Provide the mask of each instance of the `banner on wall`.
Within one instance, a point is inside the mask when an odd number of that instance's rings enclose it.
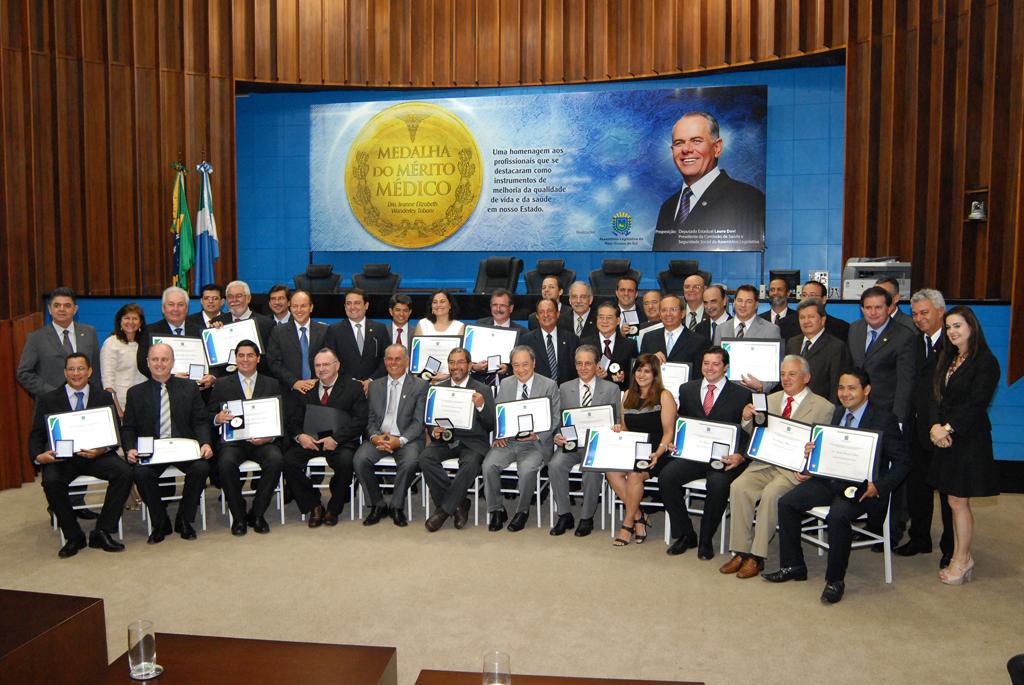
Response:
[[[688,88],[465,97],[427,100],[324,104],[311,106],[310,175],[310,242],[312,251],[372,251],[409,249],[455,251],[753,251],[763,249],[767,87],[763,86]],[[689,112],[707,112],[711,117],[682,117]]]

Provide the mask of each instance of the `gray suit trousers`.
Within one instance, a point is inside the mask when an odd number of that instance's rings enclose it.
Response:
[[[367,440],[357,449],[353,461],[354,471],[366,494],[371,506],[381,503],[383,498],[379,483],[374,473],[376,463],[386,456],[393,456],[398,466],[390,503],[392,508],[401,509],[404,505],[407,492],[418,470],[418,457],[421,447],[419,443],[410,442],[391,455],[376,448]]]
[[[565,452],[558,448],[548,465],[548,471],[555,510],[558,515],[571,513],[569,476],[571,468],[582,460],[583,453],[579,451],[575,452]],[[603,483],[603,474],[599,472],[585,471],[582,475],[582,485],[584,494],[581,514],[581,518],[593,518],[597,510],[601,490]]]
[[[518,442],[511,439],[507,447],[492,447],[484,459],[482,471],[488,512],[495,512],[503,510],[501,487],[501,475],[503,470],[516,461],[519,480],[519,495],[515,512],[529,514],[531,499],[536,489],[537,475],[545,462],[538,442]]]

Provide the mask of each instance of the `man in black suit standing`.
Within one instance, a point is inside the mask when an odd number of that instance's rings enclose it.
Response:
[[[687,249],[695,245],[694,237],[698,232],[725,229],[737,230],[741,235],[763,235],[765,212],[765,196],[761,191],[745,183],[733,179],[717,166],[723,147],[718,121],[711,114],[704,112],[688,112],[676,122],[672,130],[671,153],[676,166],[683,178],[683,185],[680,191],[666,199],[659,212],[653,247],[653,251],[667,251]]]
[[[188,292],[178,286],[171,286],[164,290],[161,297],[161,307],[164,318],[146,327],[144,335],[140,336],[137,353],[137,366],[142,374],[151,378],[148,352],[154,338],[180,337],[201,338],[204,327],[199,323],[188,320],[187,315],[189,304]],[[215,380],[215,373],[207,373],[198,383],[200,388],[204,390],[211,388]],[[180,374],[179,377],[187,378],[187,374]]]
[[[839,375],[843,370],[850,367],[852,363],[847,345],[827,333],[824,304],[817,298],[806,298],[799,303],[795,317],[799,322],[801,333],[788,339],[785,348],[785,355],[799,355],[807,360],[811,368],[811,380],[808,385],[814,393],[831,401],[835,401]]]
[[[564,290],[558,277],[554,275],[546,275],[541,282],[541,286],[540,295],[542,299],[550,299],[556,302],[558,309],[560,325],[564,327],[570,327],[569,318],[571,314],[571,310],[567,307],[563,306],[563,300]],[[539,326],[535,312],[531,312],[528,317],[528,330],[536,330]]]
[[[78,451],[70,458],[57,458],[55,451],[49,448],[48,432],[45,420],[47,415],[105,407],[115,408],[111,393],[89,386],[93,371],[87,355],[75,352],[67,356],[64,361],[65,384],[41,395],[36,403],[29,443],[29,451],[34,463],[40,465],[42,470],[42,484],[49,507],[56,517],[66,542],[57,555],[61,558],[71,557],[86,546],[86,538],[76,519],[68,487],[77,476],[88,475],[108,482],[104,503],[95,528],[89,535],[89,546],[111,552],[120,552],[125,546],[113,538],[132,484],[131,467],[109,447]],[[113,419],[117,423],[117,413],[113,410]]]
[[[349,497],[349,488],[353,478],[353,456],[367,424],[368,410],[365,395],[359,383],[340,374],[341,365],[334,351],[329,348],[324,348],[315,354],[314,365],[317,381],[313,389],[305,394],[303,401],[288,421],[288,432],[295,444],[285,453],[283,469],[286,481],[301,512],[309,515],[308,526],[314,528],[324,525],[334,526]],[[334,473],[329,484],[331,497],[326,508],[322,505],[320,496],[306,472],[307,463],[311,458],[324,456]],[[306,415],[312,406],[333,408],[337,420],[333,430],[322,435],[307,434]]]
[[[329,327],[324,323],[311,320],[313,306],[310,294],[303,290],[297,290],[292,293],[290,302],[291,324],[276,326],[271,333],[267,355],[269,362],[270,373],[281,383],[283,391],[290,389],[301,396],[307,393],[316,385],[313,366],[313,358],[316,352],[324,347]]]
[[[642,329],[650,326],[654,324],[660,323],[660,304],[662,293],[658,290],[649,290],[641,297],[641,304],[647,321],[639,327]]]
[[[683,282],[683,297],[684,303],[683,322],[687,329],[693,331],[706,318],[703,303],[703,293],[707,286],[702,275],[697,272],[686,277]]]
[[[195,324],[202,329],[215,327],[221,324],[216,320],[223,314],[224,290],[219,284],[211,283],[202,286],[200,295],[201,311],[186,316],[186,321]]]
[[[409,295],[402,293],[397,293],[391,296],[388,309],[391,319],[385,323],[387,331],[389,344],[401,344],[408,352],[410,348],[411,335],[415,328],[410,322],[412,311],[412,300]]]
[[[518,331],[521,335],[527,333],[527,329],[513,322],[511,318],[514,308],[514,298],[511,292],[504,288],[498,288],[491,292],[489,303],[491,315],[479,319],[475,322],[480,325],[511,329]],[[486,362],[481,362],[481,369],[486,368]],[[531,317],[531,321],[535,321],[535,318]]]
[[[851,499],[844,494],[851,482],[830,478],[816,477],[801,473],[796,476],[802,482],[779,499],[778,516],[780,543],[780,570],[763,574],[764,579],[774,583],[808,579],[801,544],[801,524],[806,511],[816,506],[828,505],[830,509],[827,520],[829,547],[824,591],[821,596],[822,603],[833,604],[841,600],[845,591],[844,579],[852,543],[852,522],[867,512],[869,529],[880,531],[885,517],[889,495],[908,473],[909,465],[905,443],[895,416],[890,412],[868,401],[872,388],[868,374],[861,369],[848,369],[839,377],[838,394],[841,405],[833,414],[832,425],[882,431],[882,447],[877,481],[867,481],[864,492]],[[808,454],[813,445],[808,443]]]
[[[569,308],[563,308],[559,320],[559,326],[571,330],[580,339],[594,334],[596,330],[595,325],[596,312],[593,306],[593,295],[590,285],[581,281],[576,281],[569,286]]]
[[[385,376],[384,359],[384,352],[389,343],[386,327],[366,317],[369,305],[365,292],[357,288],[352,288],[345,295],[344,303],[346,318],[330,326],[327,338],[326,345],[334,351],[341,364],[341,372],[347,377],[359,381],[365,394],[371,379]]]
[[[887,290],[874,286],[865,290],[861,296],[861,309],[863,318],[850,324],[848,344],[853,364],[864,369],[873,380],[872,401],[877,407],[893,412],[901,424],[909,418],[915,373],[915,337],[903,326],[892,321],[889,314],[892,299]]]
[[[704,337],[709,341],[713,340],[718,327],[732,318],[728,311],[729,297],[725,286],[721,284],[713,284],[706,287],[703,293],[704,319],[695,326],[694,332]]]
[[[789,290],[787,280],[780,278],[770,280],[768,294],[770,309],[758,316],[775,324],[780,330],[783,343],[790,338],[800,334],[800,329],[795,310],[788,306]]]
[[[845,343],[847,342],[850,324],[849,323],[833,315],[826,314],[825,331],[830,335]],[[819,298],[823,305],[827,304],[828,298],[828,294],[826,286],[818,281],[814,280],[809,280],[802,285],[799,297],[802,300],[811,297]]]
[[[714,557],[713,538],[728,504],[731,482],[746,469],[746,462],[742,455],[749,437],[745,431],[738,431],[737,451],[720,459],[724,467],[716,468],[710,463],[701,463],[680,458],[672,459],[660,472],[658,479],[660,494],[671,523],[671,529],[675,540],[666,550],[669,555],[679,555],[695,545],[698,549],[698,559],[709,560]],[[736,383],[730,383],[726,378],[729,362],[729,353],[720,346],[713,346],[702,352],[701,377],[679,386],[679,416],[740,425],[744,408],[751,400],[750,390]],[[695,533],[686,508],[683,485],[699,478],[705,478],[707,494],[701,519],[699,538]]]
[[[661,301],[661,316],[664,329],[650,332],[643,337],[640,352],[654,354],[661,362],[686,363],[691,364],[691,371],[700,368],[702,354],[710,345],[709,340],[697,333],[689,331],[682,324],[682,303],[678,295],[665,295]]]
[[[229,283],[225,288],[228,311],[221,315],[218,319],[224,324],[237,323],[251,319],[255,323],[259,337],[258,342],[262,350],[266,350],[273,328],[275,324],[273,318],[252,311],[250,307],[251,301],[251,291],[249,285],[245,282],[238,279]],[[266,366],[267,360],[262,363]],[[262,370],[269,372],[266,368]]]
[[[231,530],[234,536],[245,535],[248,527],[261,534],[269,533],[270,527],[264,516],[277,487],[283,463],[280,437],[268,437],[234,441],[224,440],[229,429],[224,428],[234,416],[225,406],[225,402],[276,397],[283,401],[281,387],[275,378],[256,372],[261,356],[255,342],[243,339],[234,349],[238,372],[221,378],[217,381],[211,394],[207,410],[220,430],[216,454],[216,465],[222,490],[233,520]],[[247,513],[242,491],[239,465],[246,460],[251,460],[261,465],[251,509]],[[282,424],[284,419],[284,408],[282,403]]]
[[[441,528],[449,516],[454,516],[455,529],[463,529],[468,521],[470,502],[465,494],[480,474],[483,460],[490,448],[489,435],[494,426],[495,414],[493,394],[490,387],[470,377],[469,372],[471,362],[469,351],[458,346],[449,352],[448,361],[450,378],[439,384],[438,388],[460,388],[474,390],[473,401],[475,408],[471,429],[453,429],[451,442],[443,442],[441,428],[431,427],[432,443],[419,454],[418,462],[437,510],[425,522],[426,530],[435,532]],[[450,477],[442,464],[446,459],[458,459],[458,469],[454,477]]]
[[[623,276],[618,279],[616,286],[615,294],[619,309],[622,322],[621,328],[624,335],[629,335],[628,329],[627,318],[630,314],[635,314],[639,324],[644,324],[647,320],[643,307],[636,304],[639,293],[639,282],[631,276]]]
[[[551,379],[557,384],[577,377],[574,362],[574,353],[580,342],[571,330],[559,327],[556,303],[552,300],[541,299],[537,304],[536,313],[540,328],[528,333],[520,339],[520,344],[530,346],[536,355],[536,373]]]
[[[892,298],[892,302],[889,307],[889,315],[892,320],[908,329],[915,337],[919,332],[912,317],[899,309],[900,295],[899,284],[898,280],[892,277],[887,277],[877,280],[875,285],[882,288],[888,292]]]
[[[210,420],[196,382],[172,376],[174,352],[168,344],[156,344],[149,347],[147,360],[150,379],[132,387],[128,391],[122,429],[123,443],[128,461],[134,465],[133,476],[141,496],[151,515],[152,531],[147,542],[151,544],[162,542],[172,529],[160,491],[159,478],[170,464],[143,465],[138,463],[138,437],[169,438],[188,438],[200,443],[200,459],[175,464],[186,476],[174,528],[185,540],[195,539],[196,534],[192,524],[204,485],[210,472],[209,461],[213,456]]]
[[[620,319],[618,307],[613,302],[605,302],[597,307],[597,326],[596,335],[592,335],[581,340],[581,344],[589,344],[599,350],[600,356],[596,374],[599,378],[616,383],[621,390],[626,390],[630,382],[633,361],[638,354],[636,344],[631,338],[624,337],[619,330]],[[610,371],[613,364],[618,364],[618,370],[614,372]]]

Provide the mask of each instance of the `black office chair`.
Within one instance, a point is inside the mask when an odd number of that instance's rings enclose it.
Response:
[[[683,283],[689,276],[699,272],[699,264],[697,260],[670,260],[668,264],[668,269],[664,271],[659,272],[657,278],[662,291],[666,293],[681,293],[683,290]]]
[[[293,278],[296,288],[312,293],[338,293],[342,274],[333,272],[333,264],[308,264],[304,273],[295,275]]]
[[[401,278],[399,274],[391,272],[391,265],[386,264],[364,264],[363,272],[352,276],[354,286],[363,290],[368,294],[382,294],[393,295],[398,289]]]
[[[537,261],[535,269],[526,272],[524,277],[527,294],[540,294],[543,280],[549,276],[557,276],[562,291],[567,290],[569,286],[576,278],[576,270],[565,268],[563,259],[546,259]]]
[[[504,288],[513,293],[516,292],[518,280],[523,268],[523,260],[514,257],[492,256],[480,262],[477,278],[473,290],[473,294],[488,294],[498,288]]]
[[[627,259],[610,259],[602,261],[602,268],[590,271],[589,278],[594,297],[601,298],[614,297],[617,283],[620,278],[627,276],[632,277],[639,283],[641,276],[640,272],[631,268],[631,262]]]

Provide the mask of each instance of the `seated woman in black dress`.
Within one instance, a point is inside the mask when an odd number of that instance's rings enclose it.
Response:
[[[931,462],[928,481],[946,497],[953,514],[954,550],[950,565],[938,573],[942,583],[958,585],[971,579],[974,563],[971,553],[974,521],[969,498],[998,495],[999,491],[988,409],[1000,379],[1000,366],[985,341],[983,332],[974,312],[966,306],[955,306],[947,312],[944,319],[946,340],[937,361],[933,385],[936,404],[931,422],[930,437],[937,449]]]
[[[652,465],[649,472],[610,472],[606,474],[609,484],[624,505],[623,523],[613,542],[614,546],[624,546],[634,539],[638,544],[644,542],[647,536],[648,521],[639,509],[644,493],[644,481],[658,474],[667,462],[661,458],[671,444],[677,407],[671,393],[663,388],[660,360],[652,354],[641,354],[634,363],[630,385],[623,398],[623,417],[625,431],[647,433],[652,447]]]

